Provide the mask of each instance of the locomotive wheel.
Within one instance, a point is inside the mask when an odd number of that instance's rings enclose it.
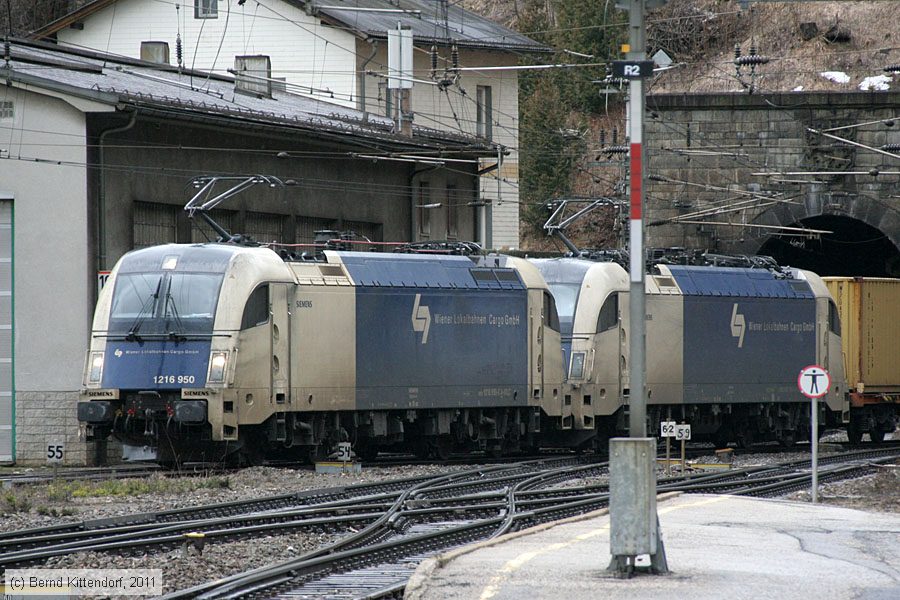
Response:
[[[749,449],[755,442],[755,433],[750,429],[745,429],[738,437],[738,447],[744,449]]]
[[[360,459],[365,462],[371,462],[377,459],[379,451],[378,445],[372,442],[361,442],[354,450]]]
[[[440,460],[444,461],[448,460],[451,456],[453,448],[453,439],[448,435],[441,435],[437,437],[434,449],[435,456]]]
[[[869,435],[872,442],[877,443],[883,443],[885,436],[885,432],[881,430],[870,430]]]
[[[847,434],[849,443],[853,445],[857,445],[861,443],[862,439],[862,433],[857,426],[854,425],[852,421],[847,428]]]
[[[777,440],[782,447],[787,448],[791,448],[796,445],[797,440],[795,431],[791,430],[781,430],[777,437]]]

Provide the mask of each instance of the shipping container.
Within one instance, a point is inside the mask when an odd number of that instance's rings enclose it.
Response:
[[[900,393],[900,279],[825,277],[824,280],[835,301],[841,321],[842,344],[849,389],[861,393]]]
[[[840,319],[845,370],[850,400],[850,422],[848,428],[848,438],[853,443],[858,443],[865,432],[874,441],[882,441],[887,433],[894,431],[900,415],[900,279],[870,278],[826,277],[824,281],[834,299]]]

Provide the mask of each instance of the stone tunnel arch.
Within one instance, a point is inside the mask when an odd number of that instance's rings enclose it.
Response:
[[[772,256],[781,264],[813,271],[823,276],[900,277],[900,249],[889,233],[858,219],[841,215],[821,215],[798,219],[792,226],[832,231],[815,238],[771,236],[763,241],[757,253]]]

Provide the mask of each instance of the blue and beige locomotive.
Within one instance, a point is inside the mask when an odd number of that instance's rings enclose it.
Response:
[[[518,258],[326,251],[316,261],[286,260],[272,249],[232,244],[164,245],[130,252],[120,259],[98,299],[78,416],[91,440],[115,436],[133,454],[164,461],[217,460],[229,456],[252,462],[265,458],[321,457],[346,440],[364,458],[390,447],[445,457],[451,451],[481,449],[495,454],[537,446],[542,428],[561,421],[563,371],[559,328],[554,301],[536,267]]]
[[[648,431],[657,433],[660,420],[676,420],[692,424],[693,438],[709,440],[724,448],[730,441],[743,445],[774,439],[787,446],[809,437],[809,402],[800,393],[796,382],[800,369],[816,363],[830,371],[832,386],[822,399],[820,423],[838,427],[848,416],[841,347],[840,324],[835,305],[822,279],[812,272],[779,266],[763,257],[741,258],[681,253],[652,262],[646,277],[646,381]],[[596,429],[595,445],[602,449],[611,435],[623,435],[628,420],[626,414],[629,395],[629,276],[616,260],[589,260],[582,258],[534,259],[555,297],[562,328],[567,375],[563,404],[571,408],[572,427]],[[730,265],[716,267],[717,259]]]

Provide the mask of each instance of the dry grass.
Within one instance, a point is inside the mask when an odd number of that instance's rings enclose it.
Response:
[[[900,63],[900,30],[897,26],[897,3],[886,1],[870,2],[817,2],[758,4],[740,16],[741,26],[734,28],[732,38],[701,58],[675,56],[676,62],[687,61],[683,66],[663,74],[652,86],[652,92],[740,92],[746,89],[737,78],[733,61],[735,44],[739,44],[745,56],[754,42],[760,54],[770,57],[772,62],[757,68],[756,88],[762,92],[791,91],[802,86],[803,91],[854,91],[865,77],[883,74],[883,66]],[[828,42],[825,33],[833,26],[849,29],[851,38],[846,42]],[[844,84],[833,83],[819,75],[825,71],[842,71],[850,76],[850,83]],[[800,32],[800,23],[815,23],[819,34],[805,41]],[[723,5],[705,0],[672,0],[672,4],[685,6],[700,3]],[[900,85],[895,75],[893,87]],[[737,6],[732,1],[723,6]]]

